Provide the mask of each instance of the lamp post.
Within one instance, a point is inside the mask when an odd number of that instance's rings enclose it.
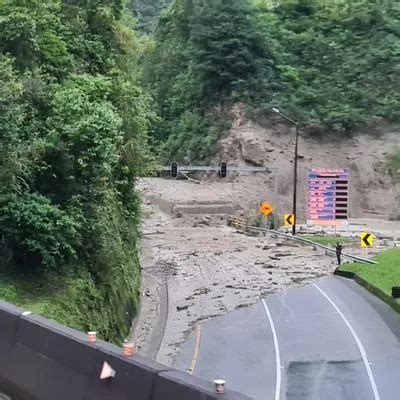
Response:
[[[280,112],[280,110],[276,108],[272,108],[272,111],[278,114],[285,119],[294,125],[296,129],[295,147],[294,156],[294,171],[293,194],[293,205],[292,212],[294,216],[294,223],[292,227],[292,235],[295,236],[296,234],[297,212],[297,177],[298,155],[298,150],[299,128],[299,123],[287,116]]]

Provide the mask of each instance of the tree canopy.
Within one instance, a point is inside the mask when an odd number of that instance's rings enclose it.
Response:
[[[95,298],[88,300],[90,308],[97,310],[92,319],[83,310],[83,299],[79,303],[71,324],[87,330],[102,313],[109,315],[96,329],[107,339],[121,339],[128,327],[125,323],[127,309],[131,314],[134,308],[139,276],[136,251],[136,228],[139,218],[138,200],[134,187],[137,176],[146,173],[150,161],[146,135],[154,117],[149,99],[141,87],[137,62],[140,43],[123,21],[125,11],[121,0],[68,0],[0,0],[0,181],[0,274],[35,274],[38,280],[57,275],[65,281],[72,276],[82,298],[85,291],[96,290]],[[52,318],[56,312],[64,316],[67,304],[59,304],[57,312],[52,303],[44,313]]]
[[[241,1],[175,0],[166,13],[162,14],[155,36],[154,50],[148,55],[145,67],[147,84],[156,102],[161,120],[154,130],[154,137],[161,142],[162,153],[165,158],[186,159],[205,159],[211,152],[224,127],[218,125],[218,110],[226,110],[235,102],[243,102],[252,113],[268,115],[272,107],[277,106],[302,122],[345,135],[357,127],[375,125],[382,121],[398,122],[399,118],[399,84],[397,79],[399,64],[400,32],[398,28],[400,20],[400,7],[398,2],[382,0],[293,0],[289,1],[249,0]]]
[[[154,135],[156,139],[163,141],[162,154],[167,158],[174,157],[179,160],[204,159],[208,157],[223,126],[218,121],[218,114],[209,111],[214,107],[220,107],[233,101],[250,101],[260,96],[263,91],[258,91],[258,87],[268,87],[274,75],[274,59],[258,29],[255,8],[249,0],[176,0],[168,10],[161,17],[156,35],[154,51],[148,56],[145,66],[145,80],[156,102],[161,122],[156,128]]]

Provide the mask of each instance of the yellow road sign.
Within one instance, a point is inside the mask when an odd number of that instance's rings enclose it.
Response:
[[[295,223],[295,215],[291,214],[285,214],[284,217],[284,221],[285,225],[289,226],[293,226]]]
[[[267,203],[263,203],[260,207],[260,212],[266,216],[269,216],[273,211],[273,206],[271,204]]]
[[[364,247],[372,247],[373,245],[373,234],[365,232],[361,234],[361,246]]]

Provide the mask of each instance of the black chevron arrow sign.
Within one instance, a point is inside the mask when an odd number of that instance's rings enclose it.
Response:
[[[295,216],[293,214],[289,214],[285,216],[285,221],[287,225],[289,225],[293,226],[295,221]]]
[[[373,235],[369,233],[364,233],[361,238],[362,242],[362,244],[366,247],[372,247],[373,241]]]

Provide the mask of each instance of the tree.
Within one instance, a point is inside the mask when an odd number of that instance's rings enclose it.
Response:
[[[258,33],[255,16],[255,9],[248,0],[203,0],[198,3],[191,19],[190,29],[191,59],[191,68],[199,76],[198,80],[202,86],[204,97],[213,103],[224,97],[229,99],[233,95],[235,99],[243,100],[243,96],[249,98],[253,96],[258,92],[260,87],[265,87],[274,74],[273,68],[274,64],[272,57],[266,47],[264,38]]]
[[[161,146],[163,158],[175,157],[187,161],[195,159],[205,160],[209,156],[216,141],[227,125],[220,123],[221,118],[211,111],[215,107],[223,108],[236,101],[251,101],[269,94],[269,87],[274,75],[274,61],[266,46],[263,38],[258,32],[254,6],[249,1],[231,0],[175,0],[171,7],[161,17],[155,37],[155,47],[145,63],[145,79],[154,97],[161,120],[154,130],[153,136],[163,142]]]
[[[165,8],[171,3],[171,0],[130,0],[130,7],[139,21],[139,29],[140,29],[147,33],[152,33],[156,30],[158,22],[160,15]]]

